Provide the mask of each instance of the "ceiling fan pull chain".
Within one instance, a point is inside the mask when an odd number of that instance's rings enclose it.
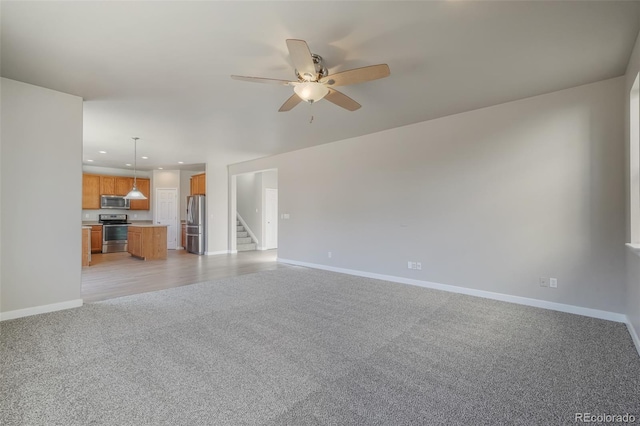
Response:
[[[314,117],[312,114],[309,122],[311,124],[313,121]]]

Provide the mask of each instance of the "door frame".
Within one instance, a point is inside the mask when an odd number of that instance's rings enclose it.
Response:
[[[236,231],[237,205],[237,176],[247,174],[254,174],[272,171],[278,171],[277,167],[268,169],[256,170],[254,171],[239,173],[229,176],[228,189],[229,187],[229,198],[228,221],[228,252],[232,254],[237,253]],[[262,214],[263,232],[264,230],[264,198],[262,204]],[[263,245],[259,245],[256,250],[266,250]],[[261,197],[264,197],[264,191],[261,191]],[[276,240],[278,240],[278,235],[276,235]],[[262,241],[265,241],[263,237]]]
[[[178,229],[179,200],[179,192],[178,188],[155,188],[155,200],[153,214],[153,222],[158,224],[158,202],[160,201],[160,197],[158,195],[159,191],[172,191],[175,195],[174,200],[175,198],[175,217],[173,226],[175,230],[175,246],[172,250],[176,250],[182,245],[177,243],[179,239],[178,234],[181,233],[181,229]],[[169,247],[169,242],[167,239],[167,247]],[[167,238],[169,238],[169,232],[167,232]]]
[[[263,202],[262,211],[263,211],[262,218],[263,240],[263,250],[278,249],[278,197],[279,193],[277,188],[264,188],[263,198]],[[268,233],[267,216],[269,206],[267,193],[271,191],[275,192],[276,197],[274,222],[275,243],[276,244],[272,246],[268,245],[268,241],[267,237]]]

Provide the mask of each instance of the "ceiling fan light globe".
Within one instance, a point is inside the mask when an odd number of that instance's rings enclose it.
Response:
[[[324,84],[316,82],[304,82],[296,85],[294,88],[295,93],[303,100],[310,103],[316,102],[322,99],[329,93],[329,89]]]

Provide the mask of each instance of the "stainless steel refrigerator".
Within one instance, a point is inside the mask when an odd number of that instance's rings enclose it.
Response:
[[[202,255],[206,253],[205,243],[206,239],[205,234],[206,204],[204,195],[187,196],[187,207],[186,230],[187,247],[186,248],[188,252]]]

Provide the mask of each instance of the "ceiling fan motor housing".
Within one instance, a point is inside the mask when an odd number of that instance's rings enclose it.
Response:
[[[299,81],[313,81],[315,82],[322,78],[327,76],[328,72],[327,68],[323,66],[323,58],[319,55],[311,53],[313,61],[315,67],[316,75],[312,76],[307,74],[303,75],[300,74],[296,68],[295,73]]]

